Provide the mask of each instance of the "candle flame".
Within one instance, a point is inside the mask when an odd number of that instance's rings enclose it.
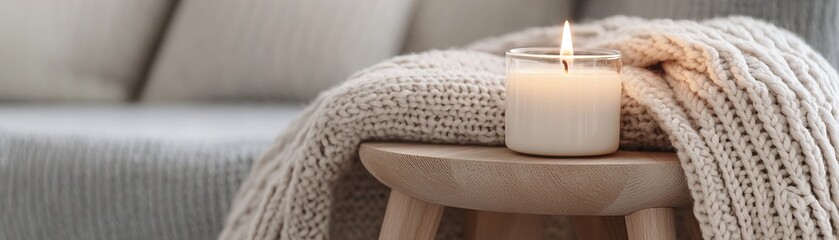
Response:
[[[561,35],[560,55],[565,56],[573,56],[574,54],[571,36],[570,29],[570,25],[568,21],[566,20],[564,24],[562,36]]]
[[[566,20],[564,24],[562,36],[561,35],[560,55],[561,57],[565,56],[569,56],[569,57],[574,55],[573,47],[570,30],[570,23]],[[564,66],[565,73],[568,73],[570,63],[574,60],[570,59],[564,59],[564,57],[561,61]]]

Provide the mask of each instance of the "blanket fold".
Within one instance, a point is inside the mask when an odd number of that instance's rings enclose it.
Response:
[[[677,151],[694,200],[694,211],[705,239],[834,239],[839,228],[839,167],[836,149],[839,143],[839,115],[836,95],[839,91],[839,75],[822,57],[799,38],[767,23],[744,17],[730,17],[697,22],[615,17],[575,26],[574,41],[576,46],[614,48],[622,52],[624,62],[621,148]],[[236,198],[220,239],[376,239],[389,191],[369,175],[356,161],[358,144],[366,140],[385,140],[502,145],[504,138],[504,51],[511,48],[530,46],[556,46],[562,29],[549,27],[531,29],[474,43],[463,50],[436,51],[397,57],[357,73],[342,85],[321,94],[302,116],[255,165]],[[445,217],[440,229],[440,239],[457,238],[460,230],[457,216]],[[570,233],[556,222],[547,237],[565,236]]]

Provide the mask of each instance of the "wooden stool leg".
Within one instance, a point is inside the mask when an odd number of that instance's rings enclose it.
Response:
[[[651,208],[638,211],[626,216],[627,231],[629,240],[670,240],[676,238],[675,229],[674,209],[670,208]]]
[[[623,216],[574,216],[572,219],[577,234],[580,240],[627,240],[627,235],[626,222]]]
[[[465,239],[470,240],[536,240],[541,239],[543,232],[545,216],[541,215],[523,214],[494,212],[473,210],[467,210],[466,217]]]
[[[392,190],[389,199],[379,240],[431,240],[435,238],[436,233],[444,208],[443,206],[422,201]]]

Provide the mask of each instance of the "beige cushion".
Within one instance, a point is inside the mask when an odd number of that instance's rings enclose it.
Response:
[[[461,46],[485,37],[504,34],[530,27],[556,25],[571,17],[574,5],[573,0],[418,0],[415,14],[405,47],[405,52],[413,52],[436,48],[437,49]]]
[[[189,101],[222,100],[284,99],[304,100],[313,98],[317,93],[345,79],[355,71],[398,53],[410,15],[412,0],[202,0],[198,1],[182,1],[175,14],[172,25],[143,95],[143,101]]]
[[[142,75],[164,23],[166,14],[171,6],[171,0],[42,0],[0,0],[0,101],[92,100],[97,101],[118,101],[127,99]]]

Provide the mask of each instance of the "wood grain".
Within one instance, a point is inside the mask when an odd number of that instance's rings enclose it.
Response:
[[[691,201],[683,172],[675,153],[665,152],[641,152],[619,151],[610,155],[593,157],[549,158],[518,154],[504,147],[403,143],[363,143],[359,153],[363,164],[378,180],[396,190],[414,198],[441,205],[488,211],[551,215],[626,215],[646,208],[688,206]]]
[[[397,191],[391,191],[379,239],[382,240],[434,240],[444,208],[443,206],[426,202],[412,198]]]
[[[541,215],[523,214],[494,212],[473,210],[466,212],[465,240],[540,240],[543,234],[545,216]]]
[[[652,208],[648,209],[644,209],[626,216],[628,240],[671,240],[676,239],[674,212],[674,209],[670,208]]]

